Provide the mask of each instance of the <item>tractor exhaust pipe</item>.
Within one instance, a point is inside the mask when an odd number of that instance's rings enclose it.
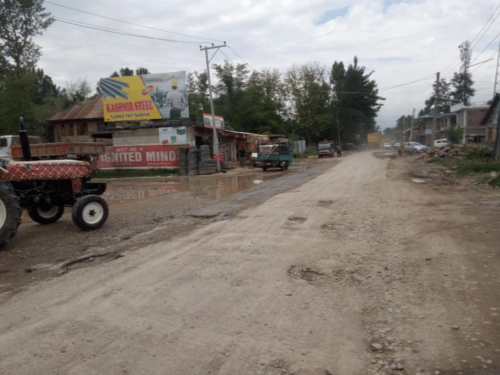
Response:
[[[25,128],[24,118],[20,116],[19,121],[19,137],[23,155],[23,161],[30,161],[31,159],[31,154],[29,141],[28,134]]]

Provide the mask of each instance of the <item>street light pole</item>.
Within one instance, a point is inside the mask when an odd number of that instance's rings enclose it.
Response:
[[[215,124],[215,117],[213,101],[212,86],[211,87],[210,69],[209,64],[217,52],[221,47],[226,47],[226,42],[224,42],[224,45],[215,46],[212,42],[212,47],[204,47],[200,46],[200,50],[204,50],[205,51],[207,70],[207,74],[209,87],[209,91],[211,110],[212,120],[213,134],[213,138],[214,152],[216,156],[217,169],[219,173],[221,171],[219,155],[219,148],[217,132]],[[209,60],[208,53],[208,49],[217,49]]]

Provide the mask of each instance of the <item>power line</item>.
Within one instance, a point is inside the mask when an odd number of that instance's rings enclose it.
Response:
[[[250,65],[242,58],[241,57],[235,50],[228,45],[228,48],[231,49],[234,54],[241,59],[244,63]]]
[[[88,24],[77,21],[73,21],[57,17],[54,17],[56,21],[72,25],[104,32],[112,33],[122,35],[150,39],[164,41],[175,43],[191,45],[197,45],[200,43],[210,43],[208,42],[188,41],[184,41],[169,39],[159,38],[142,35],[138,34],[134,34],[104,27]]]
[[[407,85],[411,84],[416,83],[422,82],[434,78],[434,75],[435,74],[424,77],[423,77],[414,81],[409,82],[393,86],[382,88],[379,89],[379,91],[383,91],[392,90],[392,89]]]
[[[212,41],[217,41],[224,42],[219,40],[201,37],[171,31],[160,29],[139,24],[134,23],[113,18],[89,12],[74,8],[59,4],[49,1],[45,1],[45,3],[51,4],[57,6],[84,13],[98,17],[115,21],[136,26],[147,28],[168,33],[200,39]]]
[[[228,55],[224,54],[224,53],[221,49],[220,52],[233,64],[234,64],[232,60],[228,57],[226,56]]]
[[[477,55],[475,59],[471,61],[473,62],[489,47],[500,35],[500,33],[496,35],[493,39],[479,54],[480,55]]]
[[[477,40],[472,47],[472,49],[473,49],[485,34],[493,24],[500,14],[500,11],[490,24],[488,27],[483,33]],[[488,20],[487,21],[483,26],[483,27],[476,36],[473,40],[479,35],[484,28],[489,22],[493,16],[500,6],[500,3],[495,9]]]

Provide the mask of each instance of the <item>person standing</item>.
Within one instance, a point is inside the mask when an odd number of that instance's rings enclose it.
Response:
[[[246,152],[245,148],[241,147],[239,150],[240,167],[244,168],[245,166],[245,160]]]
[[[172,80],[172,90],[168,93],[166,98],[167,104],[170,108],[170,118],[181,118],[181,113],[186,107],[186,100],[183,94],[176,90],[178,84],[176,80]]]

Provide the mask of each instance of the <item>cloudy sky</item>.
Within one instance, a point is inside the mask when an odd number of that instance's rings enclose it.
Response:
[[[226,41],[229,47],[221,49],[212,62],[219,63],[226,59],[236,63],[248,63],[250,69],[277,68],[284,72],[295,63],[299,64],[316,61],[330,68],[334,60],[349,64],[355,55],[376,81],[386,101],[376,121],[383,128],[393,126],[397,118],[404,114],[411,114],[413,107],[418,112],[432,92],[431,86],[436,72],[441,72],[441,77],[451,78],[454,71],[458,72],[460,63],[458,45],[467,40],[473,42],[472,64],[493,58],[485,63],[471,67],[477,92],[473,102],[484,102],[492,98],[500,29],[500,2],[492,0],[284,0],[183,1],[91,0],[79,2],[71,0],[45,1],[45,6],[58,20],[36,41],[44,49],[39,65],[60,87],[84,77],[93,88],[99,78],[107,76],[123,67],[147,67],[153,74],[181,70],[202,72],[205,68],[205,57],[198,47]],[[159,39],[146,39],[123,34],[140,35]],[[88,27],[105,28],[114,33],[95,30]],[[188,41],[194,44],[175,43],[166,40]],[[87,27],[76,26],[65,22],[78,23]],[[417,80],[412,84],[393,87]],[[60,5],[80,10],[65,8]]]

